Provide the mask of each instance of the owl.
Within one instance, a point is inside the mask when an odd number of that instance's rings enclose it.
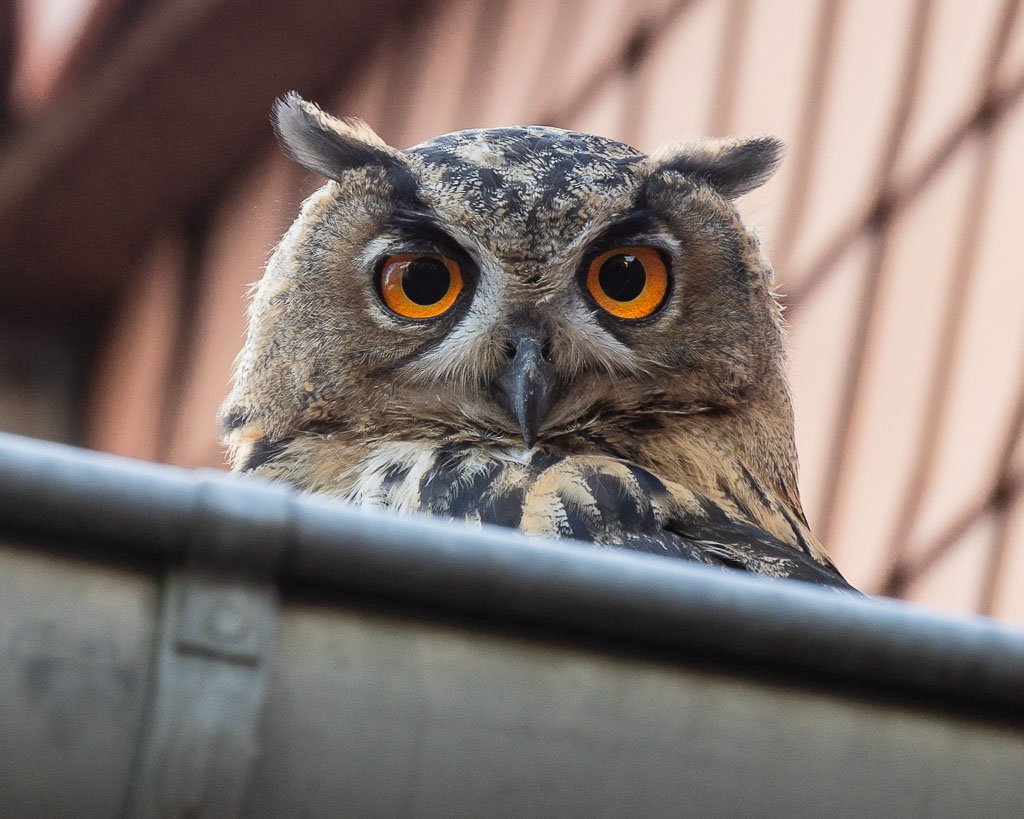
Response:
[[[301,490],[335,496],[355,504],[518,528],[524,532],[664,555],[774,577],[794,578],[843,589],[849,587],[810,530],[801,507],[781,312],[772,292],[772,269],[732,202],[767,179],[780,159],[781,145],[772,138],[706,140],[664,147],[649,155],[610,139],[548,127],[514,127],[454,132],[401,151],[388,145],[360,120],[334,118],[292,92],[276,102],[273,118],[278,139],[294,161],[329,180],[308,199],[273,254],[251,300],[248,332],[220,419],[233,470],[284,480]]]

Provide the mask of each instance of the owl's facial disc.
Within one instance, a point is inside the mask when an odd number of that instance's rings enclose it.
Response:
[[[435,441],[446,436],[475,439],[486,445],[518,442],[573,446],[582,437],[642,438],[659,416],[666,425],[685,414],[738,407],[756,397],[758,383],[784,385],[781,322],[770,289],[772,272],[730,201],[766,180],[779,160],[781,145],[771,138],[717,139],[670,145],[647,156],[625,144],[591,135],[532,125],[446,134],[402,151],[388,145],[362,121],[336,119],[293,93],[275,104],[275,130],[287,153],[306,168],[333,181],[307,201],[268,264],[251,309],[249,332],[224,415],[228,431],[246,430],[232,445],[237,465],[248,463],[253,435],[272,446],[306,433],[374,445],[390,439]]]

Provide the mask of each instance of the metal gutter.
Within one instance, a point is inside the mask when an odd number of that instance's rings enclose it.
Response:
[[[205,555],[208,562],[274,576],[292,593],[313,586],[320,593],[367,596],[387,605],[410,603],[431,605],[431,615],[528,626],[554,633],[572,633],[661,651],[662,656],[720,661],[746,669],[838,681],[874,692],[896,691],[914,698],[939,698],[955,707],[1024,716],[1024,632],[984,618],[940,615],[893,600],[847,597],[794,581],[772,581],[660,557],[529,538],[498,528],[477,529],[439,520],[395,516],[296,493],[284,486],[207,470],[194,472],[0,434],[0,535],[8,544],[25,542],[159,571],[182,566],[187,556]]]

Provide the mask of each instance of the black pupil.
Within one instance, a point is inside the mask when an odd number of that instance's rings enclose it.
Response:
[[[603,262],[599,271],[598,280],[601,288],[608,297],[616,301],[625,302],[631,301],[640,295],[646,283],[646,272],[644,266],[636,256],[625,254],[616,254]]]
[[[451,278],[447,267],[442,260],[431,257],[421,257],[411,261],[406,265],[402,275],[402,286],[406,296],[414,303],[420,305],[431,305],[441,300],[449,290]]]

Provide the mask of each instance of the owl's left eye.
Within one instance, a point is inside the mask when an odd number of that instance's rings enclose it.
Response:
[[[669,278],[665,263],[659,253],[651,247],[629,246],[616,248],[600,254],[591,261],[587,272],[586,285],[597,304],[614,316],[625,319],[637,319],[649,316],[662,304],[668,289]]]
[[[463,287],[463,281],[459,265],[455,260],[436,254],[396,254],[385,259],[380,275],[380,292],[387,306],[396,313],[404,317],[421,319],[439,316],[451,308]]]

